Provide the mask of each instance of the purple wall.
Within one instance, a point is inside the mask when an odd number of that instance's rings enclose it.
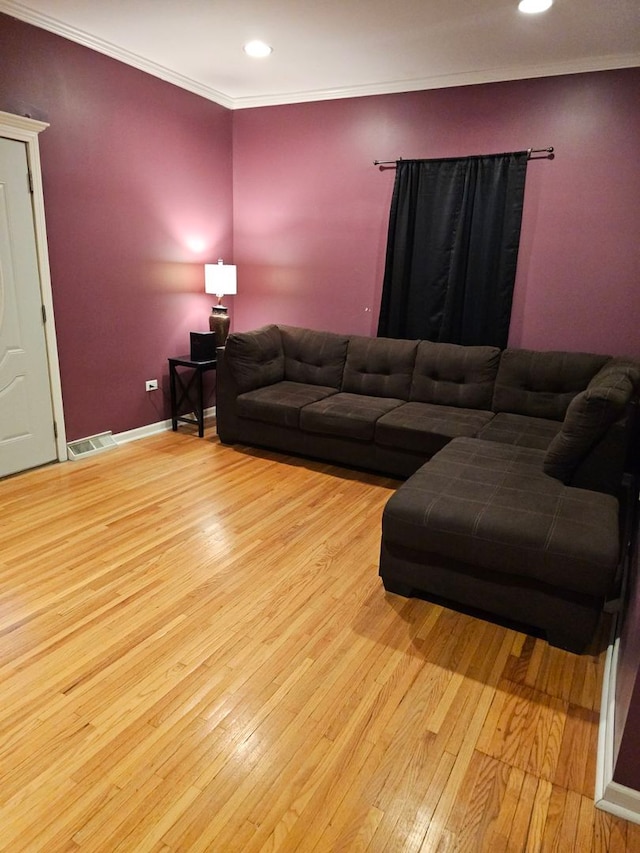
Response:
[[[40,135],[40,143],[54,303],[67,434],[70,440],[110,429],[116,433],[169,417],[166,357],[189,351],[189,330],[206,330],[211,298],[204,294],[204,262],[232,256],[231,113],[218,105],[59,37],[0,14],[0,109],[50,122],[50,127]],[[161,392],[144,392],[144,381],[155,377],[164,385]]]
[[[233,112],[50,33],[0,14],[0,109],[46,120],[52,125],[40,137],[54,300],[68,437],[75,438],[108,429],[118,432],[167,417],[166,356],[188,350],[188,331],[206,328],[210,299],[203,294],[203,263],[221,256],[239,264],[239,293],[231,306],[234,328],[248,328],[275,321],[367,334],[375,331],[383,272],[388,212],[395,172],[373,167],[373,159],[448,156],[555,145],[556,159],[530,162],[510,342],[514,346],[591,350],[640,356],[636,322],[640,307],[639,271],[640,174],[635,144],[640,135],[640,69],[246,110]],[[162,379],[164,395],[144,392],[146,378]]]
[[[373,159],[458,156],[554,145],[557,157],[529,163],[519,265],[514,297],[510,345],[535,348],[584,350],[640,356],[637,322],[640,315],[640,240],[640,171],[637,165],[637,141],[640,137],[640,69],[636,69],[247,110],[234,113],[234,251],[239,270],[239,291],[234,308],[235,327],[244,329],[272,321],[367,334],[376,330],[383,271],[388,213],[395,172],[372,166]]]

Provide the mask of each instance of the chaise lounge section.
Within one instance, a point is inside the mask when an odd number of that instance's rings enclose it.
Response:
[[[568,486],[543,472],[544,451],[474,439],[455,439],[399,488],[387,503],[383,515],[380,572],[386,590],[407,596],[423,593],[515,622],[535,627],[554,645],[576,652],[584,651],[594,634],[604,602],[613,585],[620,556],[619,503],[612,495]]]

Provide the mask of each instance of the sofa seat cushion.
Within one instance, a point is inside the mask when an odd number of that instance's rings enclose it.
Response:
[[[375,434],[376,441],[380,444],[399,448],[432,456],[446,445],[452,438],[462,436],[475,436],[493,417],[492,412],[417,402],[410,402],[396,408],[381,417],[376,423]]]
[[[612,496],[566,486],[542,471],[543,451],[460,437],[452,441],[399,488],[386,505],[383,516],[383,534],[386,542],[427,555],[432,554],[475,567],[503,572],[581,594],[597,597],[606,595],[619,557],[618,502]]]
[[[292,382],[286,380],[239,395],[237,399],[238,416],[288,427],[298,428],[300,421],[300,412],[302,408],[337,393],[335,388]]]
[[[478,438],[499,443],[542,450],[546,450],[554,438],[562,428],[562,422],[554,420],[507,413],[499,413],[478,433]]]
[[[403,400],[340,392],[304,407],[300,414],[300,427],[306,431],[368,441],[373,440],[376,421],[384,414],[403,404]]]

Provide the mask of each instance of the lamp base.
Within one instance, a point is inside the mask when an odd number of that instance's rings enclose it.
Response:
[[[212,306],[212,311],[209,317],[209,329],[215,334],[216,346],[220,347],[224,346],[229,332],[230,323],[230,319],[228,315],[226,306],[220,305]]]

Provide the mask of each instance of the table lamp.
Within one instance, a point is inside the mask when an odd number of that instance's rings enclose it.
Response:
[[[209,330],[215,333],[216,346],[224,346],[229,331],[230,321],[227,307],[222,304],[223,295],[235,295],[237,291],[237,279],[236,266],[225,264],[221,258],[216,264],[205,264],[205,292],[217,295],[219,304],[213,306],[209,319]]]

